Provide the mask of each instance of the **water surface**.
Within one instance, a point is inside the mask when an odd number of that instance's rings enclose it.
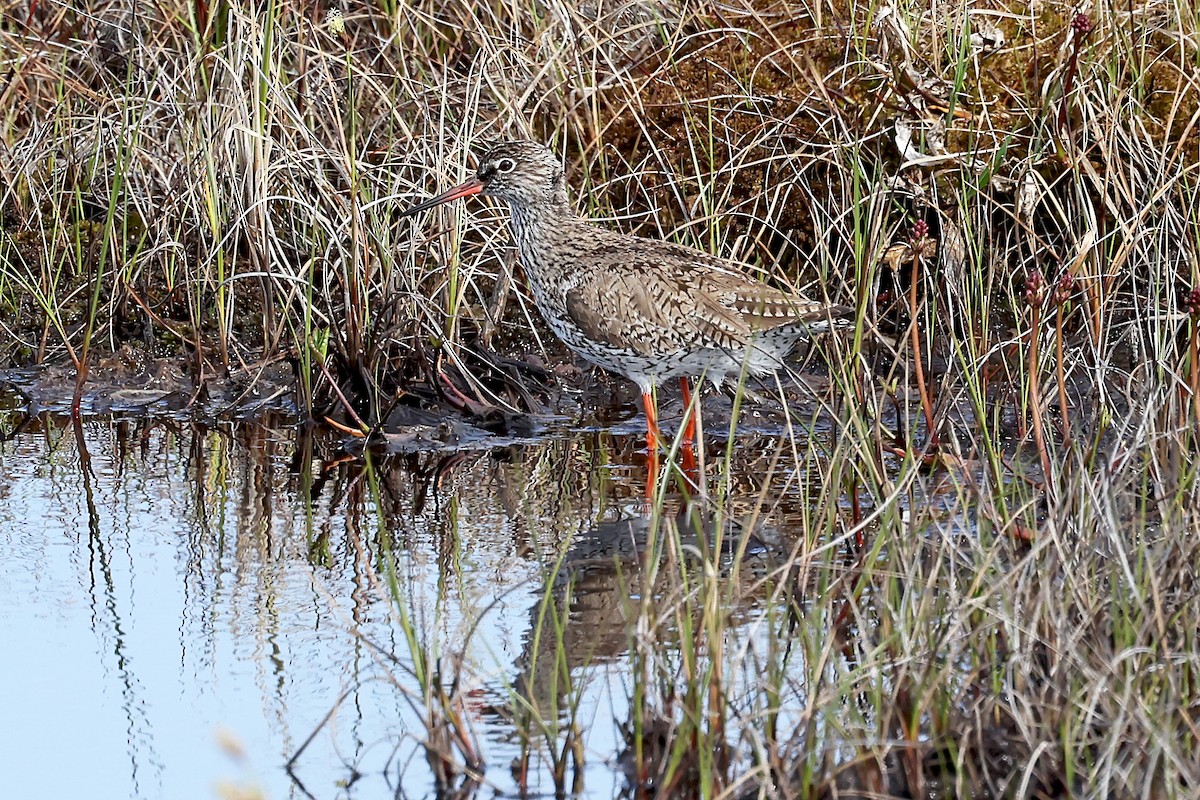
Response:
[[[434,781],[422,748],[425,713],[400,612],[407,614],[420,642],[435,655],[445,683],[460,681],[461,713],[479,741],[487,771],[477,797],[517,791],[511,766],[521,753],[513,708],[531,702],[545,713],[563,699],[546,677],[524,677],[529,664],[549,651],[544,637],[534,636],[542,600],[565,585],[552,571],[565,552],[593,559],[595,568],[576,573],[564,650],[577,691],[584,762],[567,784],[589,797],[616,797],[626,783],[617,758],[630,689],[627,628],[621,607],[631,597],[612,556],[636,557],[642,481],[637,437],[595,431],[551,436],[533,444],[460,452],[354,459],[339,451],[338,442],[304,439],[287,420],[205,426],[175,420],[91,419],[80,424],[35,417],[0,446],[0,665],[5,713],[0,742],[9,797],[210,798],[252,788],[271,798],[428,796]],[[535,752],[529,777],[532,793],[553,795],[553,780]],[[758,450],[748,450],[743,476],[753,490]],[[15,411],[3,419],[6,432],[22,421]],[[284,766],[299,751],[291,774]]]

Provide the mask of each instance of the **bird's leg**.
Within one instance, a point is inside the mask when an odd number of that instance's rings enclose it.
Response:
[[[698,485],[698,468],[695,450],[696,444],[696,419],[692,407],[692,396],[690,379],[684,375],[680,380],[684,410],[684,427],[681,445],[682,465],[685,476],[694,486]],[[695,413],[699,413],[698,406]]]
[[[661,433],[658,423],[656,405],[652,392],[642,392],[642,399],[647,425],[647,446],[649,451],[653,452],[657,452],[659,440],[661,439]]]
[[[652,392],[643,391],[642,399],[647,425],[647,474],[645,492],[645,498],[647,505],[651,504],[656,493],[659,464],[658,453],[658,445],[659,431],[655,404]]]

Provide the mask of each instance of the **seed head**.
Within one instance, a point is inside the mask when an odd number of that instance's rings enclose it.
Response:
[[[1057,283],[1053,293],[1052,300],[1054,304],[1060,306],[1066,303],[1070,298],[1074,290],[1074,279],[1072,274],[1068,271],[1063,274]]]
[[[1042,305],[1045,297],[1046,282],[1040,270],[1035,270],[1028,274],[1025,280],[1024,291],[1025,299],[1028,305],[1037,308]]]
[[[1190,290],[1184,297],[1182,306],[1186,312],[1195,319],[1200,319],[1200,288]]]
[[[922,219],[918,219],[913,224],[910,234],[910,242],[916,245],[928,236],[929,230],[928,224]]]
[[[933,257],[937,251],[937,243],[929,235],[929,225],[922,219],[918,219],[913,223],[909,237],[909,245],[912,257],[928,259]]]

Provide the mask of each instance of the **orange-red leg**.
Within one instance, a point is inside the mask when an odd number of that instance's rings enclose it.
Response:
[[[684,427],[681,445],[682,463],[684,474],[693,485],[697,487],[698,469],[695,450],[696,446],[696,420],[691,406],[692,398],[691,387],[689,377],[680,377],[680,381],[684,411]]]
[[[649,505],[656,493],[659,467],[658,448],[658,426],[656,410],[652,393],[643,392],[642,398],[647,424],[647,453],[645,499]]]

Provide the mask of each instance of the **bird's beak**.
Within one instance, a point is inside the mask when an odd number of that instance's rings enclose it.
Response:
[[[402,212],[401,216],[410,216],[441,204],[461,198],[481,193],[484,189],[484,182],[477,177],[469,180],[443,193],[422,202]]]

